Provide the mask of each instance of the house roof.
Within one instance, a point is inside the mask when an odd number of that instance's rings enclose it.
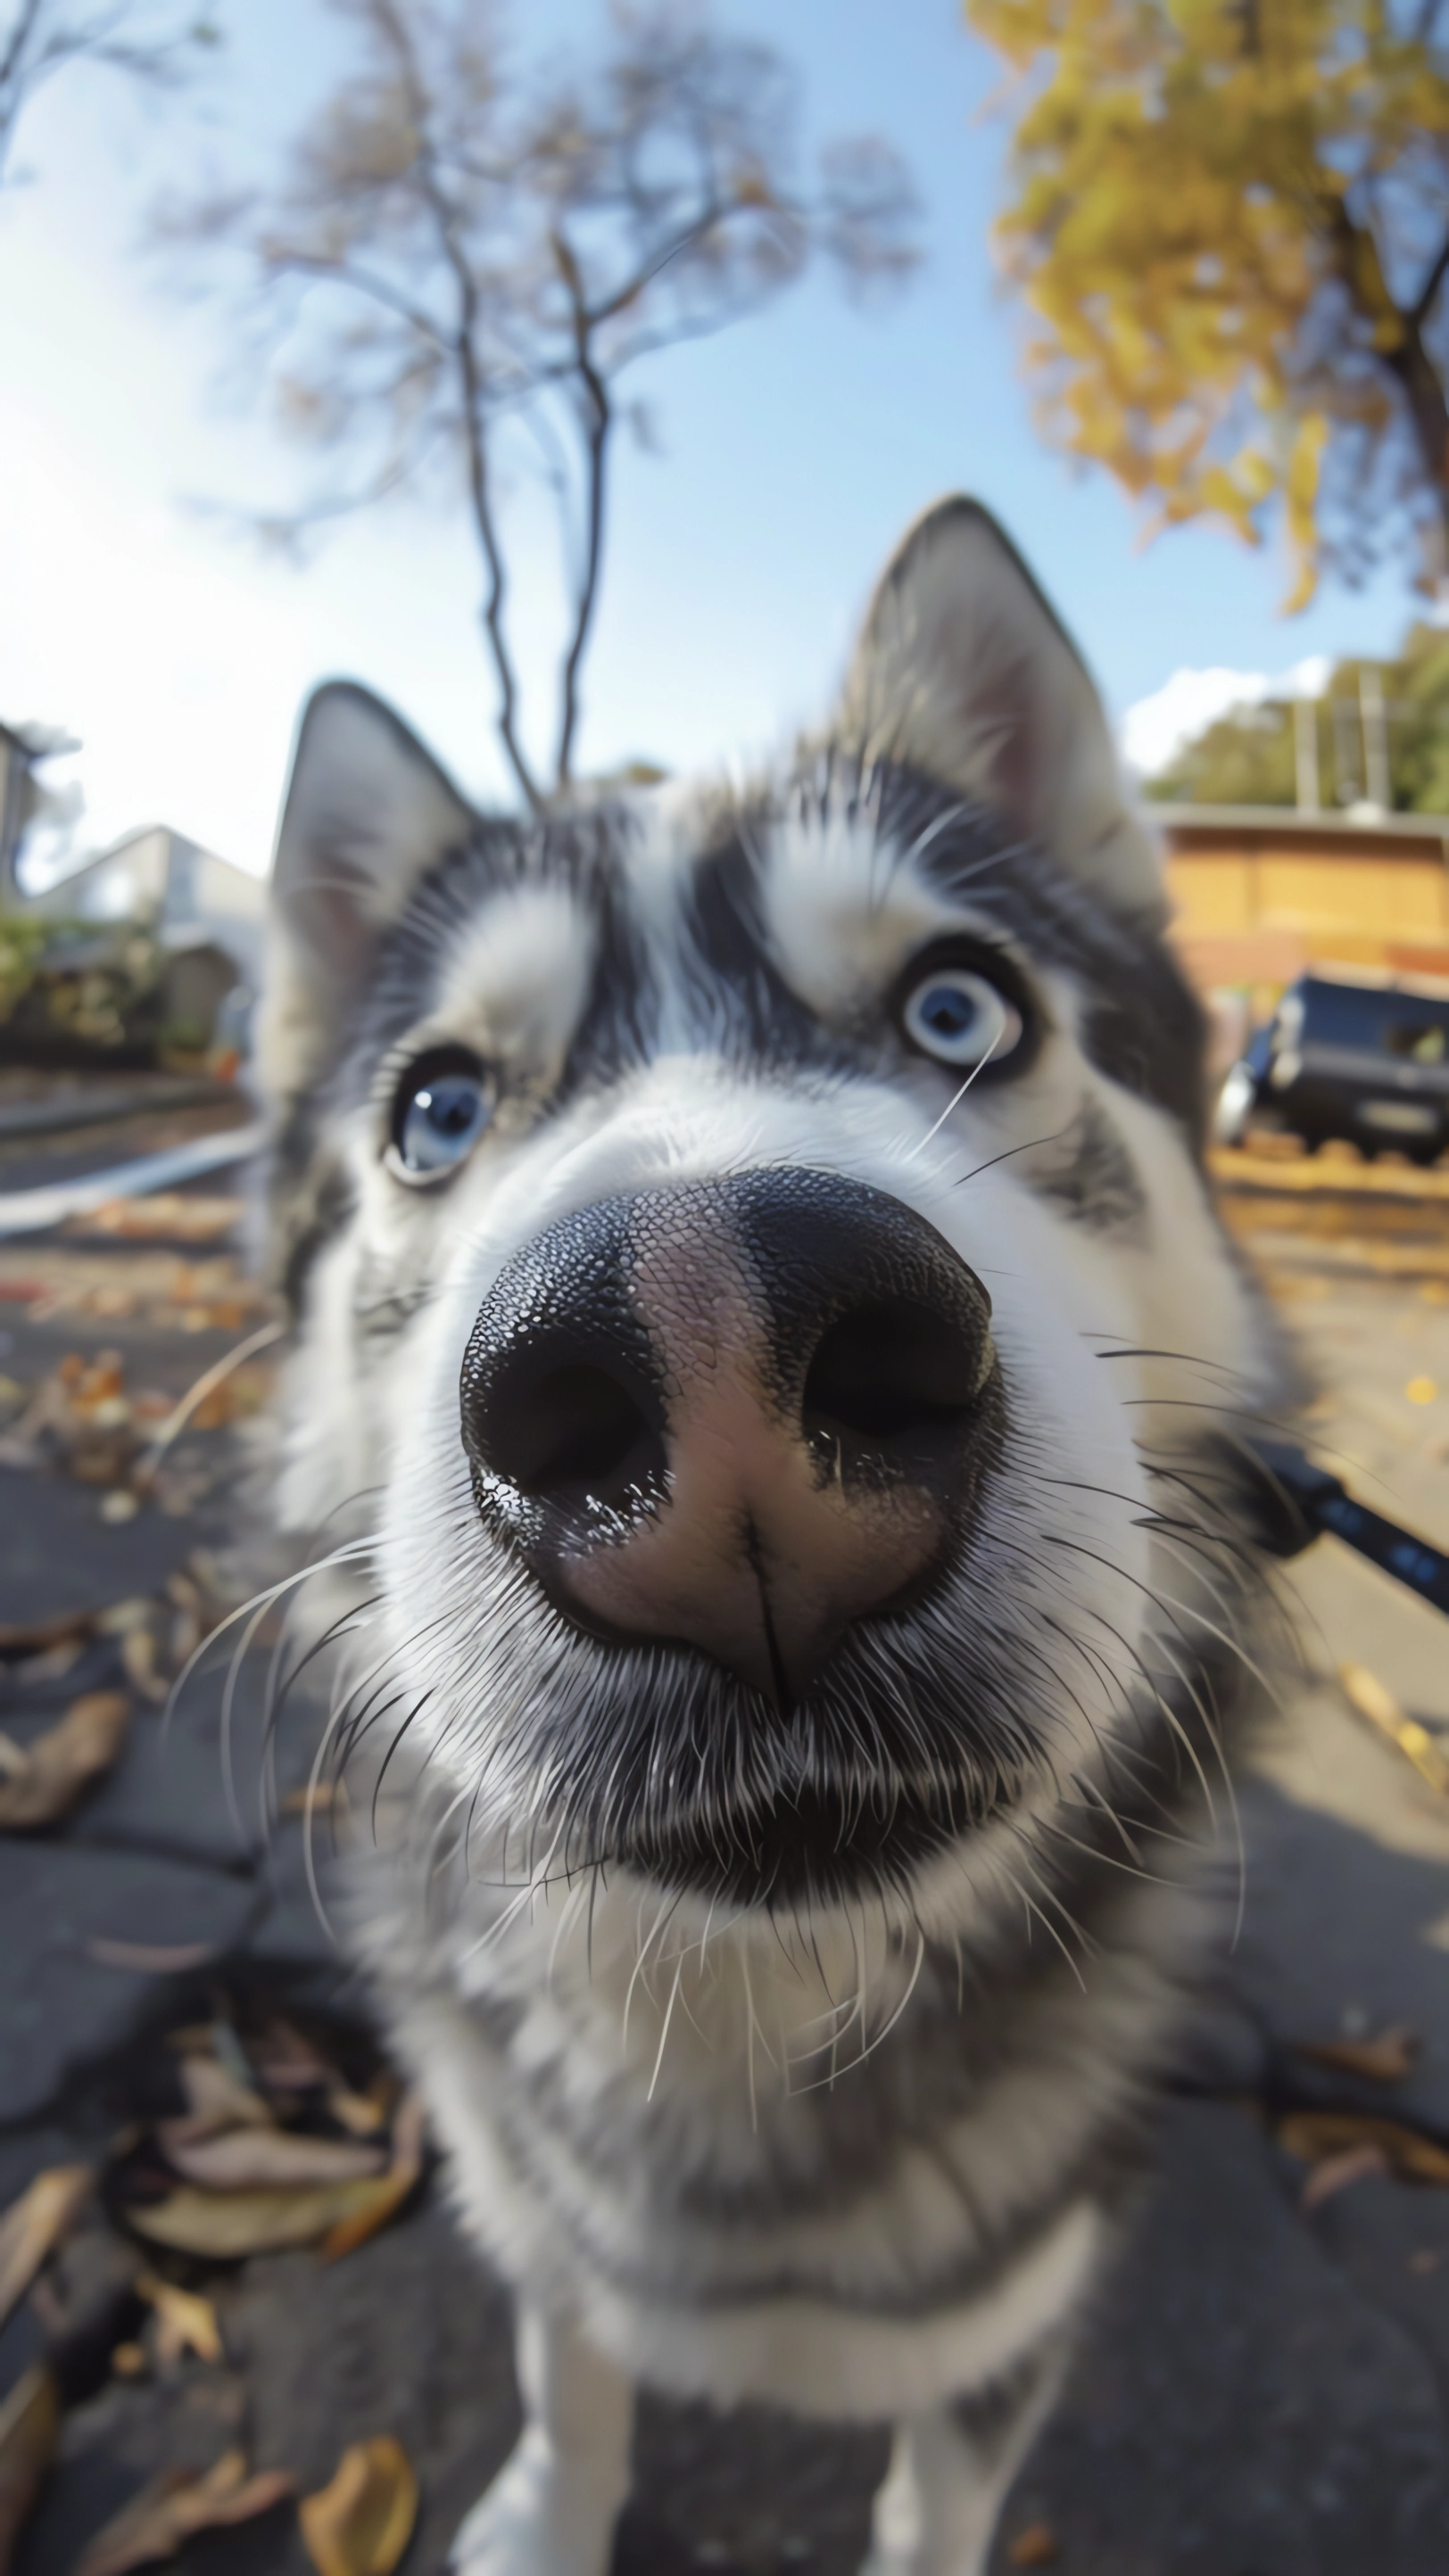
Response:
[[[1169,833],[1197,829],[1215,832],[1272,833],[1342,841],[1346,850],[1354,844],[1387,839],[1449,844],[1449,814],[1386,812],[1371,808],[1310,810],[1284,806],[1250,806],[1146,801],[1143,809],[1148,820]]]

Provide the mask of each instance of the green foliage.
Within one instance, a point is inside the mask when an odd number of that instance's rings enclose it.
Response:
[[[1396,532],[1416,537],[1425,581],[1443,572],[1449,476],[1446,183],[1449,179],[1449,4],[1392,9],[1382,0],[965,0],[966,15],[1018,74],[1012,201],[996,229],[999,254],[1043,326],[1027,346],[1047,434],[1076,455],[1105,464],[1131,494],[1150,500],[1156,527],[1215,514],[1253,544],[1280,511],[1296,566],[1289,606],[1306,602],[1326,561],[1354,573]]]
[[[1297,801],[1292,708],[1278,702],[1234,708],[1180,750],[1170,768],[1145,784],[1148,799],[1172,802],[1235,805],[1292,805]]]
[[[140,922],[96,925],[0,912],[0,1024],[18,1045],[33,1038],[44,1050],[57,1043],[104,1050],[156,1043],[165,955],[149,926]]]
[[[37,966],[45,946],[48,926],[42,922],[8,913],[0,913],[0,1025],[7,1021],[34,983]]]
[[[1295,705],[1285,700],[1232,709],[1181,750],[1168,769],[1146,783],[1146,796],[1157,801],[1290,806],[1296,803]],[[1386,711],[1391,795],[1395,811],[1449,814],[1449,632],[1420,623],[1409,630],[1396,661],[1369,666],[1379,674]],[[1351,658],[1335,665],[1316,710],[1320,794],[1325,807],[1363,795],[1365,770],[1361,730],[1360,682],[1365,665]]]

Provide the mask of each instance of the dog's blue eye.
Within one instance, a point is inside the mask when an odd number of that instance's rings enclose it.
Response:
[[[944,1064],[967,1070],[989,1058],[999,1063],[1015,1049],[1024,1033],[1022,1015],[1015,1005],[987,976],[966,967],[946,966],[931,970],[908,992],[902,1016],[905,1034],[918,1049]]]
[[[483,1068],[456,1062],[413,1067],[398,1091],[392,1136],[399,1163],[407,1174],[426,1179],[455,1167],[466,1158],[488,1125],[494,1106],[494,1088]]]

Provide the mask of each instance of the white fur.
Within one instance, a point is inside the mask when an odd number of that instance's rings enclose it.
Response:
[[[596,971],[586,911],[552,875],[488,897],[443,959],[403,1053],[449,1042],[499,1067],[502,1108],[469,1160],[442,1188],[411,1189],[387,1162],[385,1102],[357,1107],[333,1134],[357,1207],[313,1269],[306,1334],[289,1374],[279,1513],[289,1527],[374,1525],[381,1601],[356,1646],[339,1717],[385,1688],[393,1735],[364,1942],[440,2140],[465,2225],[519,2291],[525,2430],[511,2463],[457,2538],[459,2576],[602,2576],[626,2478],[631,2380],[830,2417],[896,2419],[896,2458],[876,2513],[872,2576],[981,2576],[1000,2499],[1051,2395],[1049,2369],[999,2443],[972,2441],[950,2405],[1063,2344],[1111,2229],[1072,2152],[1129,2112],[1172,2024],[1175,1975],[1204,1937],[1190,1860],[1170,1844],[1127,1890],[1095,1955],[1053,1914],[1047,1859],[1074,1797],[1112,1801],[1113,1759],[1139,1751],[1186,1656],[1228,1618],[1210,1568],[1155,1521],[1147,1452],[1179,1448],[1196,1406],[1261,1402],[1272,1383],[1257,1316],[1172,1118],[1097,1069],[1086,1043],[1090,997],[1070,970],[1011,955],[1039,1002],[1044,1036],[1026,1070],[953,1099],[954,1077],[919,1059],[884,1073],[755,1072],[701,1043],[680,963],[700,810],[676,789],[643,801],[619,859],[652,971],[653,1057],[558,1108],[551,1097]],[[766,1169],[820,1168],[888,1194],[934,1227],[986,1287],[1010,1433],[970,1555],[969,1616],[999,1662],[1036,1655],[1040,1758],[1007,1807],[916,1868],[909,1885],[776,1914],[663,1889],[618,1868],[567,1878],[572,1856],[534,1844],[509,1754],[537,1693],[566,1714],[586,1658],[482,1526],[460,1430],[459,1369],[479,1309],[508,1262],[544,1230],[606,1198]],[[849,689],[866,753],[902,752],[967,789],[1002,781],[1002,810],[1037,804],[1050,848],[1126,920],[1154,916],[1149,845],[1120,807],[1108,741],[1079,662],[982,514],[956,509],[914,533],[880,591]],[[800,1000],[837,1033],[869,1026],[914,953],[948,930],[997,937],[965,886],[944,897],[927,847],[880,840],[866,794],[856,807],[803,796],[764,835],[758,888],[770,961]],[[1021,2053],[990,2069],[986,2100],[894,2140],[853,2196],[800,2200],[785,2185],[811,2173],[812,2122],[848,2105],[911,2012],[926,1951],[989,1978],[995,1947],[1026,1932],[1045,1965],[1024,1993]],[[1117,1145],[1141,1192],[1142,1221],[1096,1233],[1049,1193],[1053,1154],[1089,1121]],[[447,787],[408,768],[402,877],[448,816]],[[359,1334],[372,1279],[418,1289],[417,1311],[361,1362]],[[964,567],[984,583],[979,632],[952,587]],[[1022,784],[1021,743],[1040,739],[1060,762]],[[527,1620],[531,1661],[505,1651]]]

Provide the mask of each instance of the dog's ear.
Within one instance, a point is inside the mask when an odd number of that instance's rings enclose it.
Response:
[[[876,589],[853,658],[835,731],[867,758],[892,758],[920,768],[989,807],[1048,851],[1117,913],[1154,927],[1166,918],[1165,892],[1151,839],[1125,797],[1114,748],[1094,685],[1072,643],[1002,530],[984,508],[966,497],[950,497],[931,508],[911,527]]]
[[[446,850],[467,838],[473,817],[447,778],[396,715],[362,687],[331,682],[313,694],[302,714],[281,819],[272,879],[266,983],[258,1046],[259,1069],[268,1092],[279,1101],[296,1096],[334,1061],[353,998],[368,975],[382,932],[402,911],[419,879]]]

